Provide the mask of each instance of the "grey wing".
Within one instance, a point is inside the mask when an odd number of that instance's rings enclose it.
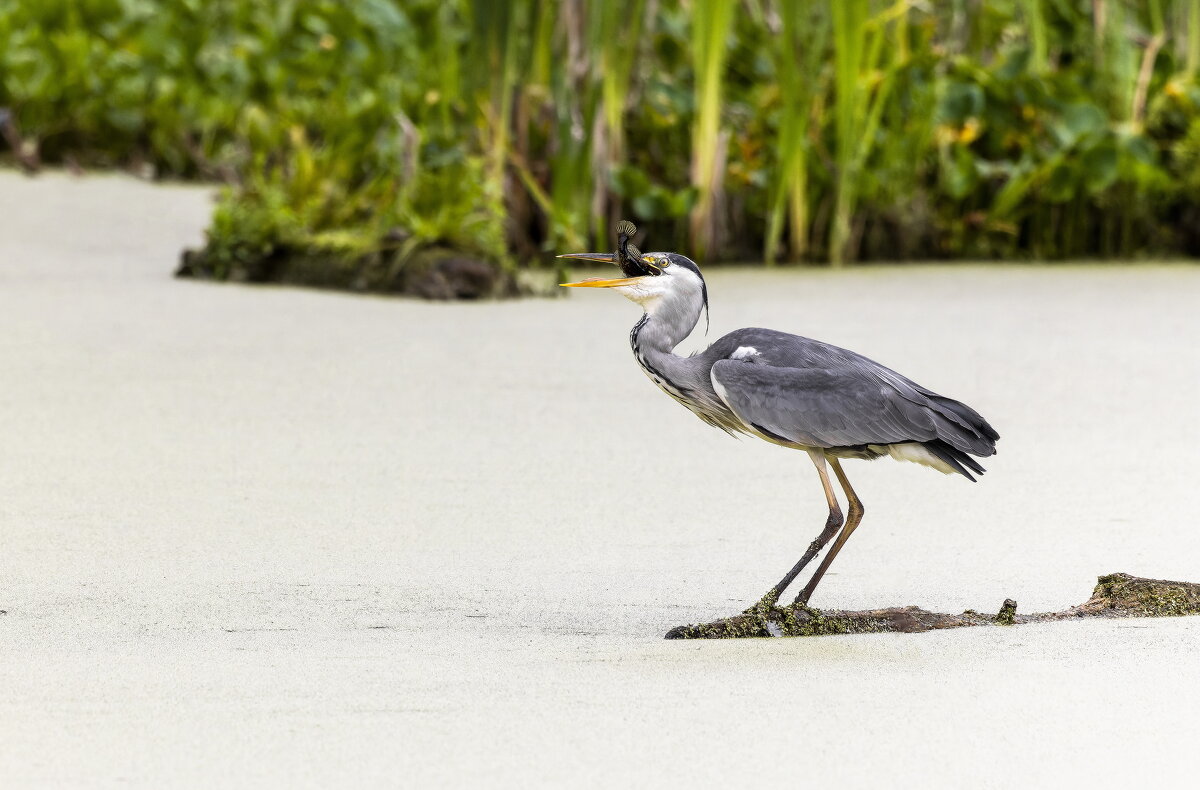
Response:
[[[768,329],[746,328],[729,333],[704,352],[710,358],[731,378],[730,387],[736,388],[739,373],[766,379],[754,386],[765,386],[765,392],[732,397],[745,401],[743,408],[777,409],[794,397],[813,399],[807,409],[822,409],[834,428],[853,416],[859,426],[876,425],[879,432],[911,434],[902,440],[921,441],[937,438],[955,450],[979,456],[993,456],[998,433],[977,411],[958,401],[941,395],[860,354],[819,341]],[[754,352],[743,359],[758,371],[742,371],[721,361],[732,358],[738,365],[737,352]],[[774,416],[785,424],[797,417]],[[853,409],[860,410],[854,415],[841,413]],[[771,404],[764,402],[769,398],[776,400]]]
[[[928,408],[907,399],[886,383],[851,370],[834,372],[827,370],[778,367],[723,359],[712,366],[711,375],[715,390],[738,418],[761,433],[801,445],[827,448],[929,441],[939,437],[938,416]]]

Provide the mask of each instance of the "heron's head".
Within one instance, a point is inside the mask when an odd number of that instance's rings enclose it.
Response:
[[[708,305],[706,284],[697,265],[686,256],[670,252],[655,252],[640,255],[639,259],[626,261],[622,265],[623,273],[631,276],[616,279],[590,278],[577,282],[561,284],[565,287],[611,288],[629,299],[642,305],[651,314],[667,303],[677,308],[690,304],[695,306],[697,316],[701,308],[706,309]],[[557,256],[565,258],[613,262],[613,256],[599,253],[575,253]]]

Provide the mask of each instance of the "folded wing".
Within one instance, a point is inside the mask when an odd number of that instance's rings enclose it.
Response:
[[[826,448],[940,441],[964,453],[984,456],[994,454],[996,432],[973,410],[963,404],[923,389],[888,369],[869,363],[842,365],[835,369],[779,367],[730,359],[716,362],[710,371],[715,390],[739,419],[760,432],[797,444]]]

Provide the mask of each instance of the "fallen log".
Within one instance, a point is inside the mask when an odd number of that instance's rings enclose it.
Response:
[[[1164,617],[1200,614],[1200,584],[1140,578],[1122,572],[1099,577],[1091,598],[1079,605],[1058,612],[1017,614],[1015,601],[1008,598],[996,614],[984,614],[970,609],[959,614],[936,613],[914,606],[857,611],[821,610],[798,604],[779,606],[762,602],[738,615],[708,623],[675,627],[666,634],[666,639],[700,639],[830,635],[872,633],[914,633],[951,628],[992,625],[1002,626],[1090,618]]]

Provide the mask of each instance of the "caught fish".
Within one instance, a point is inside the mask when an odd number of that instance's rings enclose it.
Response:
[[[643,256],[640,250],[631,242],[637,231],[636,226],[628,220],[622,220],[615,225],[618,238],[618,247],[615,256],[615,261],[627,277],[643,276],[660,273],[661,269],[643,260]]]

